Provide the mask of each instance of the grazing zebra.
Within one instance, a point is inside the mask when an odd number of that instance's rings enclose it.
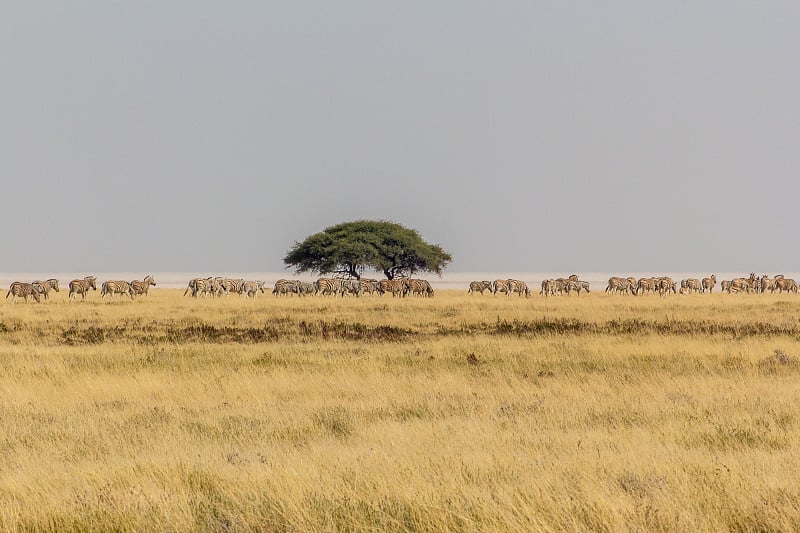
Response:
[[[508,285],[507,280],[498,279],[493,282],[493,294],[495,295],[499,292],[508,294]]]
[[[101,289],[101,299],[104,299],[106,295],[109,295],[111,300],[114,300],[114,294],[128,295],[133,301],[135,295],[134,294],[130,284],[126,281],[122,280],[111,280],[103,282]]]
[[[473,294],[476,292],[480,292],[481,295],[484,291],[487,290],[491,292],[493,290],[491,281],[474,281],[470,283],[468,293]]]
[[[12,295],[12,302],[16,303],[16,298],[20,297],[24,298],[25,302],[28,303],[28,296],[32,297],[37,303],[41,303],[40,294],[43,288],[40,286],[32,283],[16,282],[16,281],[11,284],[7,293],[6,298],[10,295]]]
[[[156,283],[152,275],[148,275],[141,281],[137,280],[133,280],[130,284],[134,295],[143,295],[147,296],[150,286],[156,286]]]
[[[568,297],[572,292],[576,292],[579,296],[580,292],[580,284],[576,281],[568,280],[565,285],[564,292]]]
[[[96,290],[96,278],[93,276],[88,276],[82,279],[77,279],[70,281],[69,286],[70,291],[68,297],[69,298],[75,297],[77,299],[77,294],[80,294],[84,300],[89,289]]]
[[[296,289],[296,294],[303,296],[308,295],[312,295],[316,293],[316,284],[307,282],[298,282]]]
[[[581,290],[585,291],[588,295],[590,292],[590,283],[587,281],[582,281],[578,280],[577,282],[579,286],[578,289],[578,295],[580,295]]]
[[[295,280],[279,279],[275,284],[273,290],[273,294],[276,296],[293,294],[297,294],[298,292],[299,281]]]
[[[512,279],[507,279],[507,296],[509,296],[516,291],[520,297],[523,296],[530,297],[531,295],[530,291],[527,285],[524,281]]]
[[[434,292],[430,284],[427,280],[417,279],[407,279],[407,289],[409,294],[414,295],[430,297],[433,297]]]
[[[702,283],[702,292],[705,293],[705,292],[712,293],[713,289],[716,284],[716,276],[717,275],[713,274],[709,277],[703,278]]]
[[[244,281],[242,287],[243,293],[246,298],[253,297],[251,298],[256,298],[259,291],[263,294],[265,292],[264,288],[265,282],[261,281]]]
[[[384,280],[380,280],[378,284],[378,291],[380,295],[382,295],[390,291],[393,297],[401,297],[405,296],[407,285],[407,278],[397,278],[399,279]]]

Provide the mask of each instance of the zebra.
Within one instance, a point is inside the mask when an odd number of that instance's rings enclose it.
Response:
[[[433,297],[434,292],[430,284],[427,280],[417,279],[408,279],[408,292],[412,295],[417,295],[422,296]]]
[[[469,286],[468,294],[473,294],[478,291],[482,295],[485,290],[492,292],[493,288],[492,287],[492,281],[472,281]]]
[[[709,294],[713,292],[713,289],[716,284],[716,276],[717,275],[713,274],[709,277],[703,278],[702,283],[702,292],[704,293],[707,291]]]
[[[632,278],[612,277],[608,281],[608,285],[604,292],[613,294],[616,293],[626,293],[635,294],[636,281]]]
[[[143,295],[147,296],[150,286],[156,286],[156,283],[152,275],[147,275],[142,281],[136,280],[131,281],[130,283],[132,290],[135,295]]]
[[[547,297],[553,294],[552,293],[555,281],[551,279],[546,279],[541,281],[541,289],[539,294]]]
[[[101,289],[101,299],[104,299],[106,295],[109,295],[112,301],[114,298],[114,294],[128,295],[133,300],[135,296],[132,289],[131,284],[123,280],[110,280],[103,282]]]
[[[495,295],[499,292],[508,294],[508,285],[507,280],[498,279],[493,282],[493,294]]]
[[[530,291],[527,285],[524,281],[512,279],[507,279],[507,296],[510,296],[512,293],[517,292],[519,296],[531,297]]]
[[[655,293],[656,283],[652,278],[640,278],[637,283],[636,292],[637,295],[642,295],[646,293]]]
[[[16,281],[11,284],[7,293],[6,298],[10,295],[12,295],[12,302],[16,303],[16,298],[20,297],[24,298],[25,302],[28,303],[28,296],[32,297],[37,303],[41,302],[40,295],[42,291],[42,286],[33,283],[17,282]]]
[[[362,286],[360,280],[356,279],[354,280],[342,280],[341,289],[341,295],[345,297],[345,294],[352,294],[357,297],[360,297],[362,290]]]
[[[581,288],[577,281],[568,280],[565,286],[564,292],[568,297],[571,292],[576,292],[579,296]]]
[[[297,294],[298,292],[299,281],[295,280],[279,279],[275,284],[273,289],[273,293],[275,296],[293,294]]]
[[[568,295],[572,292],[576,292],[579,297],[581,291],[590,292],[589,287],[589,281],[580,281],[568,280],[564,288],[564,292]]]
[[[68,297],[69,298],[75,297],[77,299],[77,294],[80,294],[84,300],[89,289],[96,290],[96,278],[93,276],[88,276],[82,279],[77,279],[70,281],[69,286],[70,291]]]
[[[256,298],[259,291],[263,294],[265,292],[264,288],[265,282],[261,281],[244,281],[242,288],[244,296],[247,298],[249,297]]]
[[[680,285],[682,294],[693,293],[699,293],[701,289],[701,283],[699,279],[693,278],[689,278],[681,280]]]
[[[195,297],[204,296],[208,293],[208,289],[213,280],[212,276],[207,278],[194,278],[189,281],[187,288],[184,293],[184,297],[191,292],[190,297]]]
[[[222,283],[226,297],[229,293],[244,294],[244,285],[245,281],[242,279],[232,279],[224,278]]]
[[[798,287],[797,283],[794,279],[788,278],[782,278],[775,281],[775,288],[778,290],[779,294],[785,291],[792,293],[798,293]]]
[[[296,289],[296,293],[301,296],[306,295],[312,295],[316,293],[316,284],[307,282],[298,282]]]
[[[38,292],[43,295],[45,300],[49,299],[49,292],[52,290],[59,293],[59,283],[57,279],[52,278],[44,281],[39,280],[33,281],[32,284],[40,287],[42,289]]]
[[[366,278],[361,278],[360,280],[362,291],[371,294],[373,294],[378,291],[378,280]]]
[[[335,295],[343,293],[343,280],[330,278],[319,278],[315,283],[317,294],[326,295]]]
[[[378,284],[378,291],[380,296],[390,291],[393,297],[401,297],[405,296],[407,285],[407,278],[399,278],[397,279],[392,279],[380,280]]]
[[[670,294],[670,292],[674,294],[677,293],[677,283],[668,277],[662,277],[659,279],[658,288],[660,296],[665,296]]]
[[[734,289],[738,292],[751,292],[753,286],[750,280],[746,278],[736,278],[731,280],[728,292]]]

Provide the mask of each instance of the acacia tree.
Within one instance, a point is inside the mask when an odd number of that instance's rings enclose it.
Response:
[[[372,269],[384,273],[388,279],[423,271],[428,271],[441,275],[453,258],[439,246],[426,243],[417,231],[389,221],[358,220],[335,225],[295,243],[284,259],[284,263],[298,272],[317,272],[321,274],[345,274],[360,279],[366,269]]]

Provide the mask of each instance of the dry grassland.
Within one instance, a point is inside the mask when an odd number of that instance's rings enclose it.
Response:
[[[46,305],[0,303],[0,529],[56,531],[361,531],[370,530],[471,531],[759,531],[800,529],[800,299],[795,296],[610,297],[604,294],[567,298],[469,296],[460,292],[438,292],[434,299],[316,298],[190,300],[177,290],[152,290],[149,299],[101,304],[97,292],[86,302],[67,302],[64,290]]]

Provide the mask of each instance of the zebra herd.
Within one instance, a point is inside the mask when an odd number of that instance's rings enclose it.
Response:
[[[285,296],[294,295],[303,296],[307,295],[342,296],[351,295],[357,297],[366,294],[382,296],[387,293],[391,293],[393,297],[419,296],[434,297],[434,291],[428,280],[409,278],[401,278],[389,280],[378,280],[366,278],[356,279],[348,279],[326,278],[318,278],[315,282],[305,282],[294,280],[281,279],[276,282],[272,291],[275,296]]]
[[[188,294],[192,297],[209,297],[213,298],[220,297],[226,297],[232,293],[242,295],[247,298],[256,298],[259,292],[264,294],[266,282],[262,281],[250,281],[242,279],[232,279],[216,276],[218,277],[194,278],[189,281],[184,296]]]
[[[5,298],[12,296],[12,302],[16,302],[17,298],[23,298],[27,304],[29,297],[39,304],[43,298],[47,300],[51,291],[59,292],[59,283],[57,279],[52,278],[47,280],[37,280],[29,283],[16,281],[12,282]],[[138,295],[147,295],[150,286],[157,286],[152,275],[148,275],[142,280],[134,280],[130,282],[122,280],[109,280],[102,283],[101,288],[101,299],[104,300],[107,295],[113,300],[115,294],[128,297],[132,300]],[[69,282],[69,290],[68,299],[77,299],[79,294],[84,301],[89,290],[97,290],[96,276],[88,276],[82,279],[75,279]]]
[[[389,280],[362,279],[343,279],[322,277],[313,282],[279,279],[271,292],[276,296],[306,295],[341,296],[383,295],[389,293],[394,297],[416,296],[433,297],[435,292],[427,279],[401,278]],[[605,292],[610,294],[627,294],[637,296],[652,294],[664,296],[675,294],[712,293],[718,281],[715,274],[708,277],[683,279],[678,282],[667,276],[641,277],[610,277]],[[256,298],[258,294],[267,292],[266,282],[210,276],[190,279],[184,294],[196,298],[210,298],[225,297],[232,293],[239,294],[247,298]],[[769,276],[750,273],[749,278],[742,277],[721,281],[721,291],[729,293],[798,293],[798,283],[793,279],[780,275]],[[59,280],[51,279],[28,282],[13,281],[5,297],[13,296],[12,303],[21,297],[26,302],[31,299],[38,303],[48,299],[52,291],[59,292]],[[109,280],[102,283],[100,290],[102,301],[108,296],[111,301],[117,295],[134,299],[138,296],[147,296],[150,286],[157,286],[152,274],[140,281]],[[467,293],[518,295],[530,298],[531,292],[526,282],[514,279],[497,279],[493,281],[471,281]],[[574,274],[566,278],[542,280],[539,294],[545,297],[586,293],[590,292],[589,282],[581,280]],[[95,275],[70,281],[68,299],[85,299],[90,290],[98,289]]]
[[[701,279],[689,278],[677,282],[666,276],[645,278],[625,277],[611,277],[605,292],[613,294],[629,294],[633,295],[656,294],[663,296],[674,294],[712,293],[717,283],[716,274]],[[762,293],[778,291],[779,294],[783,292],[798,293],[798,285],[795,280],[781,275],[770,277],[765,274],[760,277],[751,272],[748,278],[742,277],[721,281],[721,292],[734,293]]]

